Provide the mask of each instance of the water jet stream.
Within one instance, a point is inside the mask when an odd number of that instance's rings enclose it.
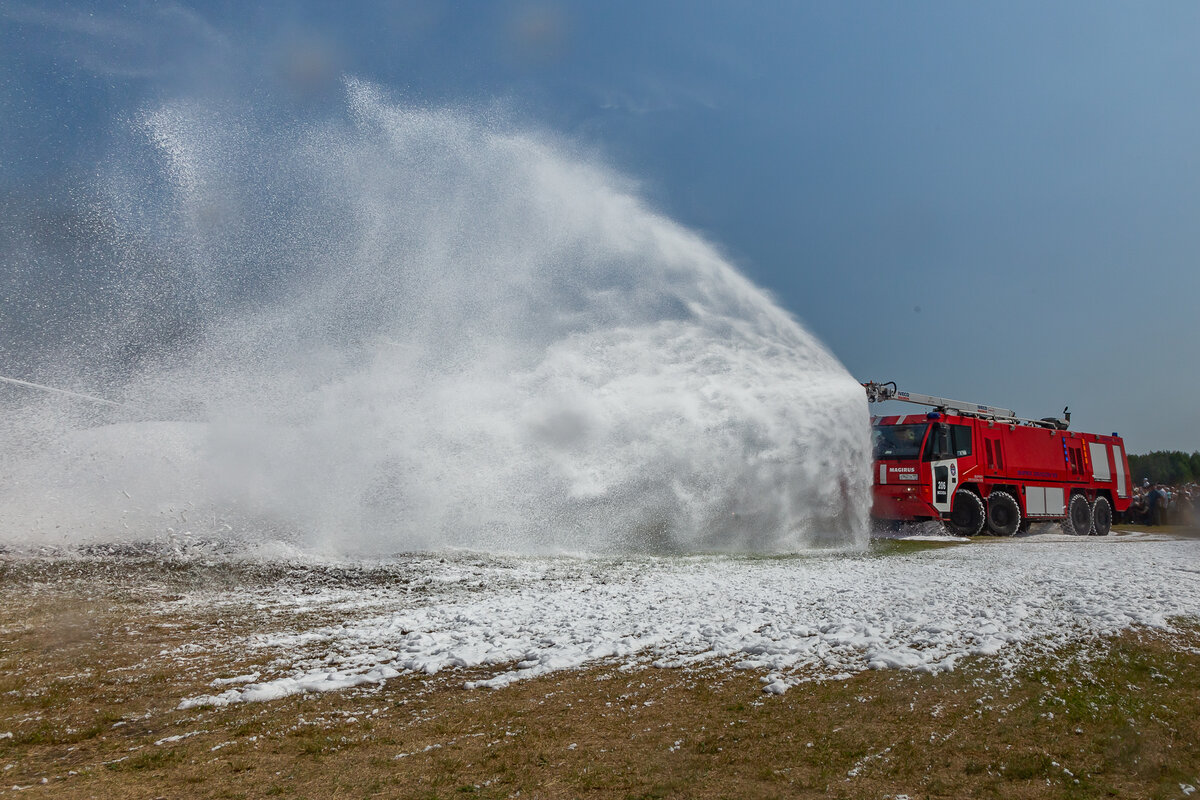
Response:
[[[340,116],[282,126],[241,110],[180,101],[148,109],[130,123],[127,137],[101,165],[88,210],[100,251],[98,310],[83,349],[94,356],[72,386],[117,386],[125,403],[157,409],[153,420],[122,421],[48,397],[7,398],[0,430],[0,537],[11,544],[62,544],[164,537],[257,544],[281,540],[299,548],[345,554],[460,548],[517,552],[773,552],[866,544],[869,462],[866,404],[861,388],[821,344],[699,237],[646,207],[626,180],[539,135],[461,111],[400,106],[366,83],[350,80]]]

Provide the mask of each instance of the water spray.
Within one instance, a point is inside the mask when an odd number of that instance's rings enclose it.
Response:
[[[0,382],[49,393],[52,393],[84,400],[99,404],[136,411],[142,411],[138,407],[110,400],[96,396],[31,382],[0,375]]]
[[[624,179],[551,138],[454,109],[412,108],[389,101],[376,87],[350,80],[343,111],[308,125],[282,122],[259,108],[170,102],[133,113],[124,139],[103,162],[89,192],[105,222],[94,260],[103,286],[88,313],[107,321],[59,344],[109,360],[89,365],[118,381],[126,398],[157,398],[179,412],[101,423],[74,408],[11,402],[0,422],[0,538],[125,540],[183,530],[253,543],[285,541],[336,554],[409,552],[462,548],[496,552],[792,552],[818,547],[866,547],[870,482],[870,435],[864,390],[815,338],[703,239],[648,207]],[[133,406],[93,395],[7,378],[6,383],[121,408]],[[14,298],[18,308],[41,308],[45,297]]]

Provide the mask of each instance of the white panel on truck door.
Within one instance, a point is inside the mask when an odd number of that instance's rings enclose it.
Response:
[[[1107,446],[1102,443],[1093,442],[1089,444],[1090,457],[1092,464],[1094,479],[1098,481],[1107,481],[1111,480],[1111,473],[1109,468]]]
[[[1114,444],[1113,448],[1114,462],[1116,465],[1116,479],[1118,496],[1123,498],[1127,496],[1125,471],[1124,466],[1124,455],[1120,446]]]

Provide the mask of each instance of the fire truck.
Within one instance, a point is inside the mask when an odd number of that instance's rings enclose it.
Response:
[[[1028,530],[1033,523],[1059,522],[1067,534],[1108,535],[1115,514],[1126,511],[1131,501],[1129,468],[1122,439],[1115,433],[1109,436],[1069,431],[1070,413],[1064,408],[1063,418],[1021,419],[1011,410],[900,391],[894,382],[864,384],[869,402],[900,401],[931,407],[932,411],[898,416],[873,416],[874,476],[872,517],[883,523],[941,521],[955,534],[972,536],[985,532],[1006,537]]]

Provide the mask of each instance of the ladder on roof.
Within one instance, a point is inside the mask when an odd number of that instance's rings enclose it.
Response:
[[[1044,418],[1040,420],[1018,418],[1015,411],[982,404],[965,402],[939,397],[900,391],[894,382],[888,382],[868,382],[862,384],[867,394],[868,401],[873,403],[894,400],[929,406],[942,413],[964,416],[969,416],[1005,422],[1011,424],[1022,424],[1055,429],[1064,430],[1069,426],[1070,412],[1064,407],[1063,418]]]

